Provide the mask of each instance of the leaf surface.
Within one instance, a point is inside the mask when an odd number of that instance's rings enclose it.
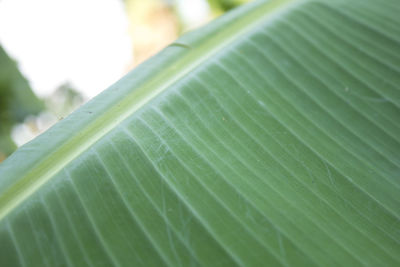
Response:
[[[400,262],[400,45],[400,8],[396,0],[382,1],[271,0],[255,2],[231,12],[203,28],[185,35],[48,131],[20,149],[0,166],[0,266],[346,266],[398,266]]]

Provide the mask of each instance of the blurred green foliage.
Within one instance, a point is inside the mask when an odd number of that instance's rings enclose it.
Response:
[[[0,161],[13,152],[17,148],[11,138],[11,133],[13,126],[24,121],[27,116],[37,114],[44,109],[44,103],[35,96],[28,83],[18,69],[16,62],[11,59],[0,45]]]
[[[249,0],[208,0],[208,2],[213,12],[219,13],[223,13],[232,9],[238,6],[247,2],[249,2]]]
[[[83,104],[85,100],[84,96],[75,89],[72,84],[66,82],[58,87],[52,94],[44,99],[47,111],[54,115],[59,119],[61,119],[67,116],[78,107]]]

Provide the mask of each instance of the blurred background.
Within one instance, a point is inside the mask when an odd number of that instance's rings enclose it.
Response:
[[[227,11],[251,0],[83,0],[0,0],[0,163],[19,146],[27,142],[50,127],[88,100],[115,82],[127,72],[163,48],[182,34],[204,24]]]

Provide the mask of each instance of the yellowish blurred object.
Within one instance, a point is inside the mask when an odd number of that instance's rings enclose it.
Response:
[[[142,62],[149,57],[153,55],[177,38],[178,34],[179,24],[172,7],[161,1],[155,0],[149,0],[145,1],[139,0],[126,0],[126,8],[130,24],[129,33],[133,40],[134,48],[134,66]]]

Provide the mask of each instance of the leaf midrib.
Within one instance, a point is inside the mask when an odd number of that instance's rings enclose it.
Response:
[[[69,139],[51,154],[40,162],[22,178],[8,189],[0,197],[0,220],[7,216],[12,210],[16,208],[26,199],[34,193],[53,177],[62,169],[96,142],[112,130],[123,121],[163,92],[173,84],[206,61],[211,57],[238,39],[250,29],[260,24],[269,21],[282,12],[290,8],[293,4],[301,2],[303,0],[274,0],[258,6],[226,27],[221,33],[216,34],[192,48],[181,58],[174,62],[169,67],[158,73],[155,77],[148,81],[115,104],[110,109]]]

